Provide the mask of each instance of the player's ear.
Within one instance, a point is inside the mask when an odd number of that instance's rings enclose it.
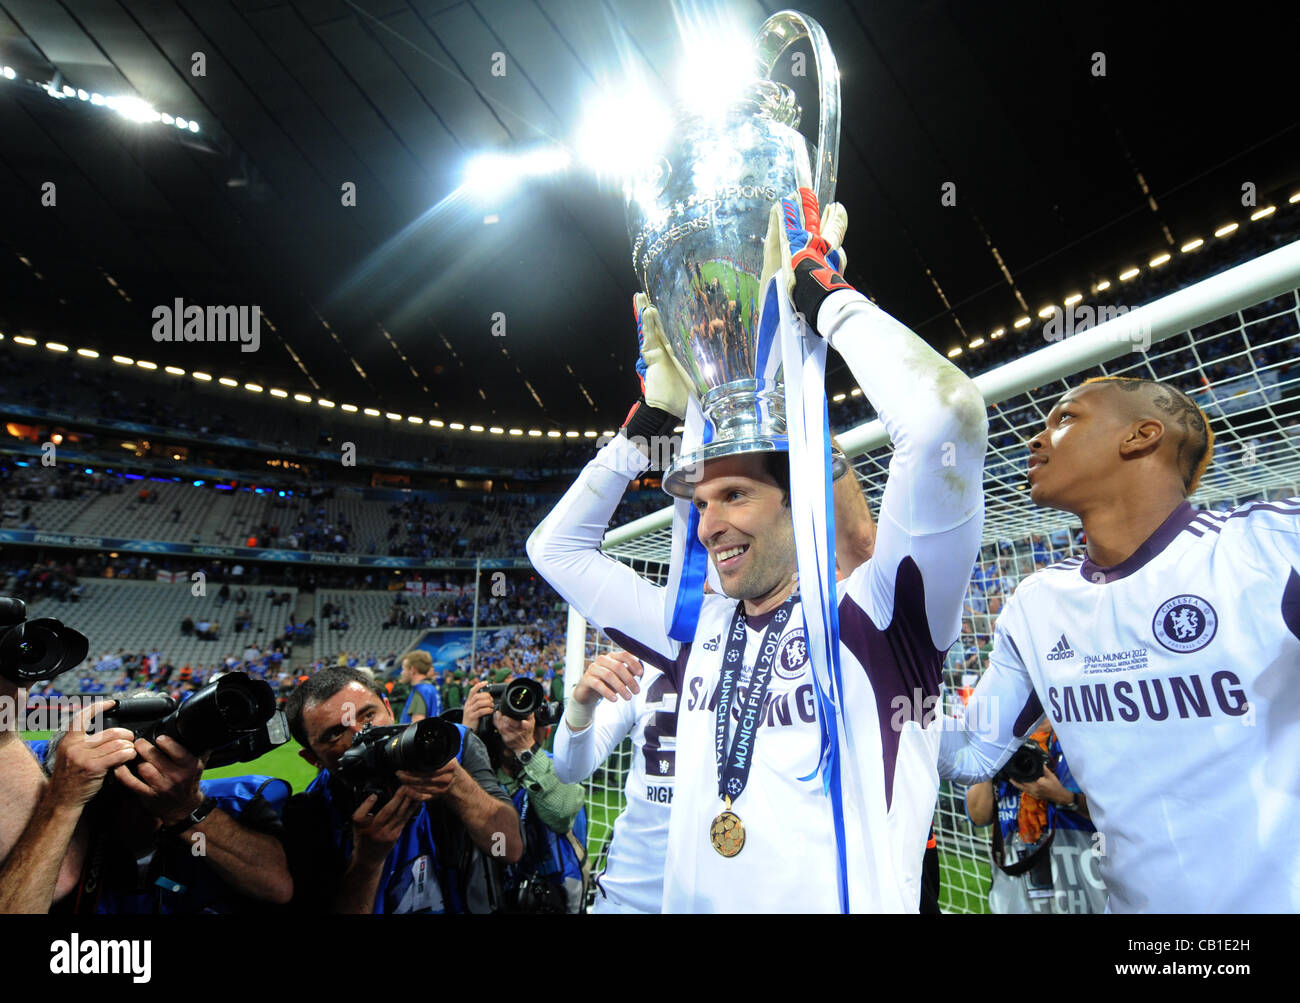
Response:
[[[1155,451],[1163,440],[1165,431],[1164,426],[1158,419],[1147,418],[1133,424],[1120,444],[1120,453],[1122,458],[1128,459],[1150,454]]]

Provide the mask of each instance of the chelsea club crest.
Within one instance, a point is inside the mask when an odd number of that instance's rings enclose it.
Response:
[[[1153,619],[1152,628],[1155,637],[1166,649],[1181,653],[1189,653],[1202,649],[1210,643],[1217,630],[1217,614],[1208,602],[1197,596],[1186,594],[1170,598],[1159,607]]]

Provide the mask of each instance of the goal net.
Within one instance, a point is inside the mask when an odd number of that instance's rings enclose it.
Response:
[[[1128,376],[1166,381],[1190,393],[1209,417],[1216,437],[1212,462],[1192,502],[1196,507],[1223,511],[1249,501],[1300,495],[1300,245],[1299,241],[1179,291],[1118,318],[1021,357],[975,379],[989,407],[989,441],[984,471],[986,514],[982,547],[966,596],[960,637],[946,655],[942,709],[955,714],[985,669],[996,616],[1019,582],[1037,569],[1083,551],[1080,525],[1071,514],[1034,507],[1029,501],[1025,475],[1026,442],[1045,425],[1045,415],[1065,390],[1095,376]],[[972,828],[964,809],[964,786],[942,783],[934,824],[941,865],[941,906],[945,912],[986,912],[990,877],[989,828]],[[604,550],[656,583],[666,579],[671,542],[669,509],[608,533]],[[588,782],[589,852],[598,867],[622,803],[622,792],[631,753],[626,741]],[[873,514],[878,514],[891,452],[883,429],[877,419],[838,434],[864,487]],[[585,644],[570,646],[565,678],[571,689],[591,656],[614,645],[571,611],[577,625],[585,627]]]

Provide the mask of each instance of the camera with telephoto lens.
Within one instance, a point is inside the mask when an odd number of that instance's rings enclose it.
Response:
[[[113,710],[103,715],[100,730],[117,727],[129,729],[135,736],[156,743],[158,737],[165,735],[177,741],[191,754],[206,760],[206,768],[214,768],[236,762],[247,762],[286,742],[289,736],[283,713],[277,711],[274,693],[266,682],[254,679],[243,673],[229,673],[199,689],[182,704],[169,696],[152,694],[117,701]]]
[[[26,605],[21,599],[0,597],[0,675],[19,685],[50,679],[77,666],[86,658],[89,649],[88,640],[84,635],[53,618],[26,619]]]
[[[506,683],[494,684],[487,687],[487,691],[494,699],[494,710],[517,720],[522,720],[534,713],[536,726],[545,727],[555,723],[560,719],[558,705],[547,701],[544,687],[532,678],[519,678]]]
[[[1051,760],[1049,754],[1036,742],[1028,741],[1021,746],[1004,765],[994,778],[995,782],[1011,780],[1025,785],[1042,777]]]
[[[397,771],[430,772],[439,770],[456,757],[461,745],[461,733],[454,723],[436,717],[405,725],[377,726],[369,725],[355,734],[352,745],[341,757],[332,775],[350,800],[349,815],[370,795],[378,796],[375,811],[388,802],[402,783],[396,776]]]

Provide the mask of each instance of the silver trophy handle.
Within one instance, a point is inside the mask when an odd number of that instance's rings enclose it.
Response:
[[[763,23],[756,39],[756,55],[763,79],[769,79],[776,62],[789,46],[804,39],[810,39],[819,86],[819,113],[817,151],[817,161],[813,168],[813,189],[822,208],[833,199],[837,178],[840,131],[840,92],[838,67],[825,32],[816,20],[793,10],[783,10],[774,14]]]

